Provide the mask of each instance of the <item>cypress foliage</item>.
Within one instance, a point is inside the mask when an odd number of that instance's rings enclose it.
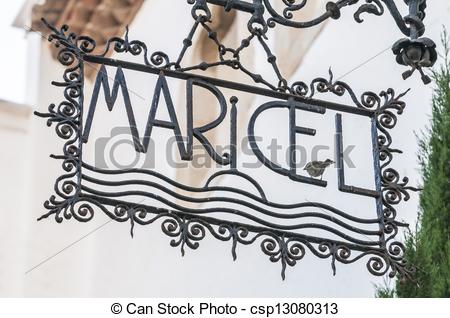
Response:
[[[412,275],[414,281],[398,279],[393,290],[386,287],[378,287],[376,297],[450,297],[450,58],[450,47],[445,29],[442,38],[445,51],[443,66],[433,71],[433,77],[435,85],[432,101],[432,113],[430,125],[419,139],[419,159],[423,181],[423,190],[420,195],[420,203],[417,228],[414,232],[407,233],[405,242],[406,250],[406,260],[415,266],[417,270]]]

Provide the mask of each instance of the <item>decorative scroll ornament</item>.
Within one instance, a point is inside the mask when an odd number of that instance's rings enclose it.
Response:
[[[334,81],[331,69],[328,78],[316,78],[308,84],[302,81],[289,84],[278,69],[276,58],[265,41],[267,28],[278,24],[305,27],[319,23],[329,17],[338,18],[341,7],[357,4],[358,0],[330,2],[324,15],[310,22],[291,22],[292,12],[303,8],[307,1],[282,0],[287,9],[279,16],[270,5],[270,1],[256,0],[252,2],[217,0],[188,0],[192,5],[193,26],[185,40],[177,59],[171,59],[168,54],[158,51],[151,53],[144,42],[129,39],[128,28],[124,38],[114,37],[108,41],[102,55],[92,55],[96,45],[93,39],[68,32],[67,25],[59,29],[44,22],[52,32],[48,39],[59,48],[58,60],[65,68],[62,81],[52,83],[63,90],[64,100],[57,105],[50,105],[47,113],[35,113],[46,119],[48,127],[54,125],[57,135],[65,141],[62,153],[51,157],[62,161],[63,174],[55,181],[55,194],[43,204],[48,211],[39,220],[53,216],[58,223],[73,218],[80,222],[88,222],[100,211],[115,221],[129,223],[132,237],[137,225],[160,224],[162,232],[171,238],[170,245],[181,249],[183,256],[187,249],[197,249],[207,236],[230,243],[233,259],[237,258],[239,244],[246,245],[257,243],[271,262],[281,263],[281,275],[284,280],[287,266],[293,266],[309,252],[322,259],[330,259],[332,270],[335,275],[338,263],[347,264],[364,259],[370,272],[375,275],[408,276],[411,270],[404,260],[404,246],[395,239],[400,228],[408,225],[398,221],[396,207],[401,201],[409,199],[409,192],[419,190],[408,185],[408,180],[391,167],[393,156],[401,151],[394,148],[390,132],[395,126],[406,105],[391,88],[380,93],[366,92],[359,96],[344,82]],[[173,130],[176,137],[181,138],[167,83],[166,76],[186,81],[188,113],[192,110],[192,88],[199,85],[215,95],[221,108],[219,118],[204,127],[188,129],[188,145],[178,142],[181,158],[189,160],[194,138],[207,149],[211,149],[209,141],[201,134],[223,122],[229,104],[218,87],[270,97],[275,100],[260,106],[249,121],[248,136],[252,150],[259,160],[263,157],[254,138],[254,126],[259,114],[267,109],[284,108],[290,111],[290,146],[295,146],[295,134],[315,135],[315,130],[295,126],[295,112],[302,111],[324,114],[328,110],[336,111],[336,133],[339,191],[371,198],[376,202],[376,216],[370,219],[360,218],[321,202],[303,202],[284,204],[271,201],[260,184],[253,178],[237,169],[236,136],[237,96],[230,97],[230,152],[221,155],[212,150],[207,152],[217,163],[226,168],[212,175],[203,187],[198,188],[179,183],[151,169],[108,170],[93,166],[83,159],[83,145],[88,142],[90,129],[99,92],[103,88],[108,111],[112,111],[120,88],[126,109],[136,151],[145,152],[153,126]],[[342,127],[341,112],[370,118],[376,190],[364,189],[345,184],[342,158]],[[126,79],[123,68],[157,75],[158,79],[144,138],[140,138],[126,86]],[[252,13],[249,23],[249,36],[236,48],[228,48],[221,43],[210,26],[211,14],[207,3],[223,5],[226,10],[237,9]],[[205,30],[218,49],[216,62],[203,62],[197,65],[184,65],[183,59],[198,28]],[[248,69],[240,60],[240,54],[253,41],[260,43],[278,80],[275,84]],[[246,74],[259,86],[252,86],[194,74],[189,71],[220,67],[230,67]],[[318,187],[326,187],[328,182],[299,175],[294,168],[286,169],[264,159],[264,166],[292,180]],[[84,63],[94,63],[100,65],[90,106],[84,105]],[[220,175],[230,175],[245,179],[256,191],[224,186],[213,186],[212,181]],[[154,114],[161,94],[165,97],[171,122],[156,120]],[[110,50],[142,57],[143,65],[105,57]],[[361,6],[356,13],[357,21],[363,12],[382,14],[383,8],[380,1],[372,0]],[[352,105],[341,104],[317,98],[328,94],[351,97]],[[333,235],[339,239],[312,236],[304,233],[304,229],[319,229]],[[140,197],[157,201],[161,206],[126,201],[129,196]],[[418,62],[414,54],[406,52],[404,62],[421,63],[428,53],[424,52]],[[106,66],[117,68],[113,86],[109,87]],[[239,216],[244,222],[215,217],[216,213],[229,216]],[[383,1],[396,18],[393,1]],[[194,194],[207,194],[203,198],[182,194],[174,189]],[[366,229],[362,225],[375,225],[378,229]],[[120,181],[111,181],[108,176],[120,177]],[[269,19],[262,16],[266,9],[270,15]],[[221,196],[208,195],[215,192],[225,193]],[[314,218],[313,222],[304,222],[304,218]],[[136,190],[137,186],[145,187],[146,191]],[[362,235],[368,239],[357,238],[356,234]],[[122,186],[131,186],[124,190],[118,190]],[[214,206],[202,207],[206,202]],[[156,190],[165,194],[157,195]]]
[[[384,14],[386,7],[394,19],[401,32],[408,37],[400,40],[393,45],[392,49],[397,58],[399,64],[412,67],[411,69],[403,74],[404,79],[409,78],[416,69],[421,73],[423,82],[428,85],[431,79],[423,73],[422,67],[428,68],[433,66],[437,60],[436,45],[432,40],[427,38],[420,38],[425,32],[424,17],[425,19],[426,0],[403,0],[408,7],[410,13],[403,17],[396,3],[402,2],[402,0],[347,0],[331,1],[327,2],[324,13],[313,19],[306,21],[294,21],[294,13],[300,11],[314,0],[282,0],[285,7],[280,13],[273,6],[271,0],[255,0],[251,1],[233,0],[188,0],[194,7],[193,11],[199,9],[207,11],[207,3],[222,5],[228,10],[232,8],[253,14],[248,24],[249,32],[259,32],[264,35],[269,28],[273,28],[280,25],[296,28],[308,28],[320,24],[329,19],[340,19],[342,8],[354,6],[358,7],[354,14],[355,22],[362,23],[364,14],[370,14],[380,16]]]

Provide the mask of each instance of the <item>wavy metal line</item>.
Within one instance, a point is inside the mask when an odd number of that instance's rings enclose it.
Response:
[[[280,209],[289,209],[304,208],[308,207],[313,208],[315,207],[327,210],[342,217],[357,223],[368,224],[377,224],[380,219],[361,219],[348,214],[338,209],[323,203],[315,202],[308,202],[289,204],[281,204],[264,200],[246,191],[233,188],[220,186],[199,188],[188,186],[173,180],[155,171],[139,169],[119,170],[108,170],[95,168],[83,162],[83,167],[87,168],[88,170],[102,174],[109,174],[114,175],[132,173],[140,173],[150,175],[159,178],[168,183],[182,190],[193,192],[206,192],[217,191],[232,192],[240,194],[270,207]],[[147,181],[141,180],[139,182],[145,182]]]
[[[304,212],[292,214],[285,214],[273,212],[252,204],[245,201],[239,200],[232,198],[222,197],[193,198],[186,196],[184,196],[156,183],[138,180],[130,181],[108,181],[98,180],[85,175],[83,175],[83,180],[100,185],[114,186],[133,185],[147,185],[158,189],[168,194],[177,199],[193,203],[223,202],[241,205],[245,206],[265,215],[276,218],[285,219],[298,219],[308,217],[315,217],[327,220],[351,231],[362,234],[371,235],[380,235],[380,231],[371,231],[358,228],[350,225],[330,215],[317,212]],[[233,214],[237,214],[246,217],[247,213],[237,210],[232,210]],[[224,209],[223,207],[218,209]]]
[[[311,228],[321,229],[334,234],[351,242],[364,245],[369,245],[378,244],[377,242],[360,240],[352,237],[326,225],[321,224],[309,223],[294,225],[281,225],[266,221],[245,212],[239,210],[228,208],[217,208],[195,209],[181,206],[153,193],[141,191],[126,191],[111,193],[109,192],[94,190],[82,184],[81,189],[89,193],[100,196],[110,197],[141,196],[156,200],[174,209],[187,213],[196,215],[200,214],[219,213],[228,213],[244,217],[265,226],[285,230],[295,230]],[[351,231],[361,234],[372,235],[379,235],[378,231],[374,231],[360,230],[355,228]]]

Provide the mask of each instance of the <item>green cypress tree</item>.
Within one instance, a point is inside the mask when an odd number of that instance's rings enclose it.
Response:
[[[398,279],[393,291],[386,287],[378,287],[376,297],[450,297],[450,62],[449,57],[450,49],[446,31],[444,30],[442,38],[444,47],[444,62],[442,66],[433,72],[435,87],[432,102],[432,110],[431,123],[419,141],[420,150],[419,157],[423,181],[423,190],[420,195],[420,207],[416,231],[407,233],[405,242],[406,250],[406,260],[415,266],[416,270],[412,276],[413,280]]]

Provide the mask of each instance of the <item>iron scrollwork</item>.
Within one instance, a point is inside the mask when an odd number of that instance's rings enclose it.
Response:
[[[52,82],[55,86],[63,88],[64,99],[58,106],[51,104],[47,113],[35,113],[47,119],[47,126],[55,125],[56,134],[65,141],[62,154],[52,157],[62,161],[63,174],[55,181],[55,194],[43,204],[48,211],[39,220],[53,216],[58,223],[73,218],[80,222],[89,222],[98,210],[117,222],[129,222],[132,237],[136,225],[149,225],[159,222],[163,233],[171,238],[170,245],[181,249],[183,256],[187,248],[197,250],[201,241],[209,235],[221,241],[230,242],[232,258],[237,259],[237,246],[259,243],[262,251],[272,262],[281,264],[281,275],[284,280],[286,268],[295,265],[309,252],[322,259],[331,259],[332,273],[336,273],[337,263],[348,264],[366,258],[369,272],[378,276],[388,274],[392,277],[397,274],[408,276],[411,270],[404,260],[404,246],[395,239],[400,228],[407,225],[397,220],[396,204],[409,199],[409,192],[419,190],[408,185],[408,178],[401,179],[399,173],[390,166],[393,156],[401,151],[394,148],[390,130],[394,128],[406,105],[401,99],[404,94],[396,95],[392,88],[380,93],[367,92],[358,97],[348,84],[334,80],[331,70],[328,78],[318,78],[307,84],[301,81],[289,84],[277,69],[276,60],[265,41],[264,24],[271,28],[277,18],[261,19],[264,7],[270,12],[267,1],[254,1],[258,9],[241,1],[188,0],[193,5],[192,12],[194,24],[177,58],[172,61],[165,52],[149,53],[148,47],[142,41],[129,41],[128,30],[123,38],[116,37],[109,40],[103,53],[93,55],[96,45],[93,39],[68,32],[68,26],[58,29],[44,21],[52,32],[48,39],[59,48],[58,60],[65,68],[62,82]],[[112,96],[126,80],[120,76],[121,69],[130,69],[159,75],[161,80],[155,89],[167,93],[164,81],[165,76],[192,81],[213,90],[212,85],[263,95],[284,101],[283,107],[295,110],[300,103],[322,114],[326,109],[366,116],[372,120],[372,132],[375,176],[377,188],[368,195],[366,191],[352,190],[354,194],[371,196],[376,201],[377,216],[371,219],[363,219],[320,202],[303,202],[292,204],[282,204],[270,201],[263,188],[255,179],[237,169],[233,150],[220,164],[230,167],[211,176],[202,188],[186,186],[155,171],[138,169],[118,170],[99,169],[83,160],[83,145],[87,140],[83,137],[84,98],[84,66],[85,62],[101,64],[103,73],[105,64],[117,68]],[[226,48],[217,38],[209,23],[212,18],[207,3],[222,4],[228,10],[238,7],[253,14],[253,20],[249,23],[250,35],[242,41],[238,48]],[[195,31],[201,26],[218,46],[218,62],[183,66],[183,58],[192,41]],[[274,84],[247,69],[241,62],[239,55],[254,39],[261,44],[278,78],[278,83]],[[261,86],[253,86],[197,75],[189,72],[221,66],[231,67],[246,74]],[[236,188],[211,185],[213,179],[224,174],[244,178],[256,189],[256,193]],[[97,186],[116,188],[121,185],[139,185],[159,190],[173,199],[169,200],[150,191],[126,190],[120,192],[99,190]],[[241,196],[195,198],[178,193],[174,188],[195,193],[220,191]],[[143,65],[105,57],[111,51],[143,57]],[[128,202],[121,199],[128,195],[147,197],[160,203],[165,207]],[[234,96],[230,98],[231,108],[231,143],[235,143],[235,130],[238,98]],[[346,95],[353,101],[353,105],[336,104],[316,97],[332,94],[340,97]],[[284,1],[287,7],[283,18],[289,20],[292,11],[301,9],[307,2]],[[319,229],[335,235],[338,239],[316,237],[302,233],[302,229]],[[327,13],[333,11],[335,17],[342,6],[356,4],[358,0],[348,1],[342,0],[327,6]],[[213,217],[214,212],[236,215],[250,222],[240,222]],[[216,202],[221,205],[214,207],[194,208],[178,203],[180,201],[197,204]],[[106,180],[107,175],[125,176],[130,173],[138,175],[140,179]],[[382,4],[376,0],[359,9],[359,13],[374,11],[373,6]],[[305,223],[301,220],[307,217],[332,222],[333,227],[319,222]],[[318,186],[327,186],[319,182],[300,179],[299,181]],[[360,228],[361,224],[375,225],[379,228],[375,230]],[[96,83],[102,86],[102,76],[100,72]],[[354,233],[363,235],[369,239],[355,238]],[[156,178],[157,182],[146,180],[148,176]],[[291,220],[289,225],[283,224],[280,220]],[[295,209],[321,210],[301,212]],[[228,208],[223,205],[232,204],[234,208]],[[276,220],[266,221],[266,216]],[[224,57],[230,53],[232,58]]]
[[[359,6],[354,15],[355,22],[362,23],[364,14],[369,14],[380,16],[384,14],[386,7],[400,30],[407,38],[400,39],[393,45],[392,50],[399,64],[409,66],[410,70],[403,73],[403,79],[410,77],[415,71],[419,71],[425,84],[429,84],[432,80],[423,72],[422,68],[428,68],[433,66],[437,59],[436,44],[430,39],[425,37],[421,38],[425,32],[425,25],[423,21],[426,15],[426,0],[404,0],[409,10],[409,15],[403,16],[394,0],[343,0],[327,2],[322,14],[308,21],[295,21],[294,12],[299,12],[312,2],[307,0],[282,0],[284,7],[280,13],[270,0],[255,0],[251,2],[236,0],[187,0],[194,5],[194,9],[207,8],[207,2],[228,8],[233,8],[253,14],[248,23],[249,32],[265,34],[269,28],[273,28],[279,25],[295,28],[309,28],[320,24],[329,19],[340,19],[341,11],[344,7]],[[268,12],[268,19],[263,15]]]

